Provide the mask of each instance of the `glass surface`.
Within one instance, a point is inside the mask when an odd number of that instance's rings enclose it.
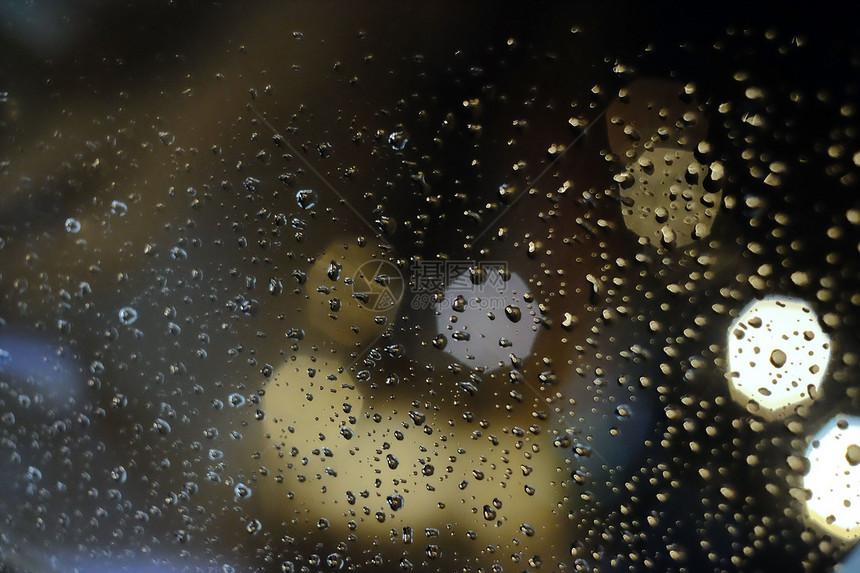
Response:
[[[822,8],[744,11],[605,2],[598,5],[462,3],[104,2],[0,2],[0,571],[828,571],[847,559],[860,533],[860,384],[860,185],[857,107],[860,54],[851,17]]]

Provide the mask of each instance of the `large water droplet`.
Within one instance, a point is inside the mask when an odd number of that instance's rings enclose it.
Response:
[[[121,201],[115,200],[111,202],[110,209],[111,214],[117,216],[122,217],[126,215],[128,211],[128,207],[127,204]]]
[[[518,322],[521,318],[522,314],[520,308],[512,305],[505,306],[505,313],[508,319],[513,322]]]
[[[171,433],[172,429],[168,422],[158,417],[153,424],[153,428],[159,433],[165,435]]]
[[[388,137],[388,142],[391,147],[396,150],[399,151],[403,150],[406,146],[408,142],[408,134],[403,131],[396,131],[391,133]]]
[[[490,521],[496,519],[497,513],[495,509],[489,505],[483,505],[483,513],[484,519]]]
[[[313,208],[318,203],[318,195],[314,190],[308,189],[298,190],[296,194],[296,200],[299,207],[306,210]]]
[[[127,325],[131,325],[136,321],[138,317],[138,313],[134,308],[126,306],[120,309],[119,314],[119,319],[122,324]]]
[[[856,444],[850,444],[846,450],[846,459],[851,466],[857,466],[860,462],[860,447]]]
[[[776,349],[772,351],[770,357],[770,361],[773,366],[780,368],[784,366],[787,360],[787,356],[781,349]]]
[[[127,470],[122,466],[117,466],[111,470],[110,475],[111,479],[116,482],[122,484],[126,483],[127,477]]]
[[[71,217],[66,219],[65,224],[65,228],[67,232],[72,233],[78,233],[81,229],[81,223],[76,219]]]
[[[398,494],[387,496],[386,501],[393,511],[396,511],[402,508],[404,504],[404,500],[402,496]]]

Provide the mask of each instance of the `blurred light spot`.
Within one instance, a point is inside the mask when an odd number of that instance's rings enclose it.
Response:
[[[25,381],[27,385],[32,384],[42,392],[46,392],[48,398],[60,402],[80,394],[85,388],[85,382],[80,376],[80,365],[66,353],[58,352],[58,348],[49,341],[17,333],[8,333],[0,339],[0,373],[4,378],[4,382],[11,382],[13,387]]]
[[[683,246],[709,235],[722,198],[722,191],[707,192],[705,188],[705,180],[711,176],[709,168],[697,161],[692,151],[658,147],[644,152],[634,161],[629,164],[625,172],[616,177],[621,190],[623,215],[626,226],[632,231],[656,244]]]
[[[810,490],[811,494],[807,503],[810,519],[830,534],[845,539],[855,539],[860,537],[860,490],[858,478],[860,471],[860,417],[839,415],[827,423],[815,436],[807,451],[810,469],[804,478],[804,487]]]
[[[347,238],[339,237],[330,243],[306,272],[294,272],[290,278],[283,277],[286,284],[297,284],[302,287],[309,298],[291,328],[301,327],[310,338],[321,332],[325,332],[324,340],[327,346],[336,347],[341,345],[366,344],[380,335],[396,315],[405,287],[403,278],[395,265],[377,255],[369,249],[349,248]]]
[[[497,269],[489,269],[482,284],[472,284],[469,271],[461,274],[446,288],[441,302],[436,304],[437,316],[436,323],[438,331],[447,337],[446,352],[470,367],[483,367],[489,372],[510,363],[510,355],[524,356],[530,353],[537,334],[535,322],[529,315],[531,305],[527,304],[523,297],[528,291],[527,283],[516,273],[511,273],[509,280],[504,280]]]
[[[728,348],[732,395],[740,403],[766,419],[788,415],[797,404],[814,399],[823,378],[830,356],[830,341],[819,325],[817,315],[801,301],[789,298],[770,298],[750,304],[728,330]]]
[[[501,432],[479,439],[473,427],[449,424],[456,411],[449,407],[427,408],[412,400],[420,391],[405,376],[394,389],[371,363],[383,358],[372,351],[355,368],[368,368],[353,375],[348,363],[339,362],[336,357],[299,356],[281,367],[268,385],[261,405],[268,413],[256,436],[267,447],[261,447],[260,464],[277,470],[255,482],[253,500],[268,519],[281,521],[301,512],[316,516],[307,523],[344,536],[357,533],[367,540],[381,539],[394,528],[408,538],[415,523],[434,532],[450,524],[452,535],[467,535],[468,531],[479,532],[484,543],[507,544],[524,519],[540,528],[543,543],[559,544],[568,537],[564,528],[552,527],[571,485],[559,471],[559,455],[517,451],[516,444],[544,438],[521,428],[513,432]],[[458,455],[437,455],[448,448],[437,440],[440,430],[461,444],[468,440],[469,450],[457,449]],[[463,508],[464,497],[475,496],[472,511]],[[503,451],[511,463],[495,463]]]

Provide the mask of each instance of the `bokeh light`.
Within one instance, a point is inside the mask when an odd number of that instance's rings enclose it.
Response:
[[[472,284],[469,271],[460,275],[446,288],[441,302],[436,305],[437,315],[436,324],[438,332],[445,337],[445,351],[471,368],[481,367],[490,372],[510,362],[510,355],[524,356],[530,353],[537,336],[537,329],[531,314],[531,306],[526,299],[528,288],[526,282],[514,271],[506,278],[498,269],[487,269],[485,281],[477,285]]]
[[[463,550],[476,540],[486,545],[527,550],[548,545],[559,548],[565,544],[567,532],[555,525],[562,515],[579,507],[579,500],[569,500],[571,481],[564,461],[558,455],[531,455],[543,448],[551,448],[549,435],[514,429],[480,439],[475,425],[463,420],[455,408],[426,408],[409,389],[353,374],[346,363],[300,356],[276,371],[263,399],[266,444],[257,460],[267,473],[247,482],[254,494],[237,501],[254,510],[266,524],[289,522],[299,531],[308,530],[340,539],[353,534],[358,545],[368,550],[382,539],[422,542],[435,548],[437,535],[447,535],[442,559],[457,559],[453,547]],[[381,387],[378,393],[371,389],[375,382]],[[438,428],[448,428],[440,438]]]
[[[798,404],[814,399],[823,379],[830,356],[830,339],[821,329],[816,315],[803,301],[785,297],[775,297],[753,302],[730,327],[728,333],[728,353],[730,369],[730,383],[732,395],[741,405],[766,418],[781,417],[789,414]]]
[[[811,493],[807,503],[810,520],[830,534],[843,539],[857,539],[860,535],[860,481],[858,475],[860,460],[860,417],[854,416],[838,415],[827,423],[815,436],[806,453],[809,464],[809,471],[804,478],[804,485]]]
[[[705,189],[705,179],[713,179],[714,175],[710,168],[698,162],[692,151],[658,147],[645,151],[619,176],[623,206],[622,211],[625,223],[630,230],[647,239],[654,244],[671,245],[681,247],[708,236],[720,206],[722,192],[718,190],[710,192]]]

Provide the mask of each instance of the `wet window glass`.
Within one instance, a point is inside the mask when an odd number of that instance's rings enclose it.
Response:
[[[0,4],[0,571],[440,571],[850,571],[859,566],[851,548],[860,536],[860,153],[857,106],[860,53],[850,17],[821,9],[738,12],[717,5],[667,10],[652,4],[339,3],[38,1]]]

